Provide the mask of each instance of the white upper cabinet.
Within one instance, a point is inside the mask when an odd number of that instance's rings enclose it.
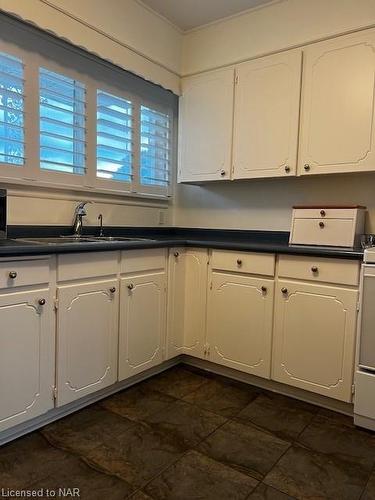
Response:
[[[168,358],[182,354],[187,354],[203,358],[204,352],[206,317],[206,304],[208,269],[208,253],[207,249],[183,248],[171,249],[169,260],[169,284],[168,307]]]
[[[304,50],[304,62],[300,135],[299,174],[305,174],[366,171],[375,169],[374,141],[375,137],[374,116],[375,37],[375,30],[367,30],[362,33],[337,38],[310,46]]]
[[[234,69],[224,69],[197,76],[182,79],[182,96],[180,100],[179,153],[178,182],[194,182],[225,179],[229,179],[231,174],[232,125],[233,119]]]
[[[301,51],[297,50],[258,59],[239,65],[236,70],[235,109],[234,112],[233,179],[285,176],[295,175],[296,170],[301,74]]]

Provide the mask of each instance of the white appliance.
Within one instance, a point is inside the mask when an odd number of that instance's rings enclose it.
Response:
[[[354,410],[354,421],[356,425],[370,429],[375,431],[375,247],[365,249],[361,277],[361,304],[358,326],[355,383]]]

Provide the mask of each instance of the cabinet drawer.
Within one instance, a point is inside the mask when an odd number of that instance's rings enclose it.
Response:
[[[268,254],[254,253],[230,251],[213,250],[212,253],[211,267],[214,269],[252,274],[265,275],[273,276],[275,268],[275,258],[274,254]]]
[[[295,208],[293,214],[296,219],[355,219],[360,208],[335,208],[325,207],[321,207],[307,208]]]
[[[357,261],[327,258],[281,255],[279,259],[278,275],[282,277],[333,283],[356,286],[359,282],[360,263]]]
[[[58,281],[64,281],[96,277],[107,276],[117,274],[118,268],[118,252],[105,251],[92,253],[92,252],[68,254],[59,255],[57,273]]]
[[[354,234],[355,228],[353,219],[321,219],[295,219],[292,226],[291,243],[293,244],[312,245],[335,246],[352,247],[354,243]]]
[[[132,273],[143,272],[153,270],[166,269],[166,249],[144,249],[142,250],[136,250],[122,251],[121,262],[121,273]]]
[[[10,288],[38,284],[48,283],[50,279],[49,276],[49,261],[46,259],[40,260],[36,259],[34,260],[12,261],[4,262],[0,262],[0,288]]]

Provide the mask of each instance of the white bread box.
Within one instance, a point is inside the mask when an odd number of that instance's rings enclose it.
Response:
[[[313,245],[343,247],[353,247],[359,245],[360,241],[360,235],[364,233],[364,227],[366,207],[357,205],[347,206],[334,206],[323,205],[319,206],[294,206],[293,211],[292,224],[289,243],[292,245]]]

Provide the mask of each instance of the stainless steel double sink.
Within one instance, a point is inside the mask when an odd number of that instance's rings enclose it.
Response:
[[[33,244],[48,245],[55,245],[77,243],[77,244],[81,243],[116,242],[129,242],[152,241],[156,241],[149,238],[127,237],[105,236],[61,236],[59,237],[22,238],[18,238],[14,241]]]

